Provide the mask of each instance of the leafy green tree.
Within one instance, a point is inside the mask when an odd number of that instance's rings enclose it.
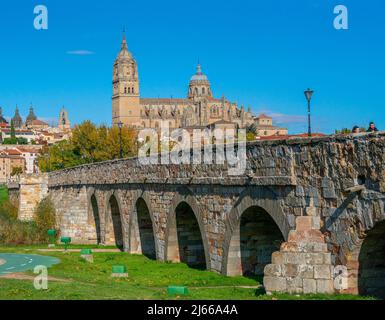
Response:
[[[347,128],[344,128],[340,130],[335,130],[335,133],[338,134],[350,134],[352,131],[351,130]]]
[[[11,139],[16,139],[16,136],[14,124],[13,120],[11,120]]]

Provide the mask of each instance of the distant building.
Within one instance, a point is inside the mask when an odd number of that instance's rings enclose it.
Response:
[[[223,97],[219,99],[214,97],[208,77],[203,72],[200,63],[197,67],[196,72],[190,79],[187,90],[187,96],[184,98],[144,98],[140,96],[140,91],[138,67],[133,55],[129,52],[125,35],[121,44],[121,49],[113,65],[113,77],[112,120],[114,126],[121,122],[126,126],[137,128],[150,128],[159,129],[162,123],[167,123],[170,129],[181,128],[206,127],[219,121],[224,121],[232,123],[235,127],[244,128],[253,123],[253,118],[250,107],[247,111],[243,108],[239,108],[236,103],[231,102]]]
[[[31,104],[29,111],[29,113],[26,120],[26,124],[28,125],[28,123],[33,122],[31,121],[37,120],[37,116],[34,113],[33,107]]]
[[[21,157],[24,158],[25,162],[25,169],[26,169],[25,173],[30,174],[34,173],[38,173],[37,158],[39,154],[39,150],[35,148],[32,148],[28,146],[21,146],[19,147],[14,148],[21,153]]]
[[[18,106],[16,104],[15,114],[11,121],[12,121],[13,124],[15,128],[22,128],[23,124],[23,121],[20,115]]]
[[[255,118],[255,126],[254,130],[256,131],[256,136],[258,137],[275,136],[287,136],[289,131],[285,128],[283,128],[277,127],[273,125],[273,118],[268,116],[264,114],[263,114]]]
[[[0,107],[0,125],[4,125],[6,126],[8,125],[8,121],[3,117],[3,114],[2,107]]]
[[[11,179],[12,171],[16,168],[20,168],[23,173],[24,173],[26,169],[25,160],[22,156],[22,152],[15,150],[8,150],[4,151],[0,151],[0,183],[6,183]]]
[[[37,135],[36,133],[30,130],[18,129],[16,131],[15,129],[15,134],[16,138],[23,138],[27,139],[28,143],[32,143],[31,142],[36,140],[38,136]],[[1,132],[1,136],[3,142],[5,140],[3,139],[11,138],[11,129],[7,129],[2,129]]]
[[[49,128],[49,124],[41,120],[37,119],[35,120],[33,120],[26,122],[26,128],[30,130],[45,130]]]
[[[65,132],[66,131],[70,130],[70,128],[71,128],[69,119],[67,110],[63,106],[61,110],[59,115],[58,126],[59,129]]]
[[[258,127],[256,135],[287,135],[288,129],[273,127],[272,119],[263,115],[257,118],[253,116],[250,106],[246,111],[244,106],[239,107],[237,103],[228,101],[223,95],[220,99],[214,97],[208,77],[203,73],[201,65],[197,66],[196,72],[190,79],[186,98],[144,98],[140,96],[140,91],[138,67],[136,60],[128,49],[126,38],[124,34],[120,50],[113,66],[113,73],[112,122],[115,126],[121,123],[126,126],[138,129],[143,128],[149,128],[160,129],[162,123],[166,123],[170,129],[183,128],[189,131],[201,128],[226,128],[244,129],[254,125]]]

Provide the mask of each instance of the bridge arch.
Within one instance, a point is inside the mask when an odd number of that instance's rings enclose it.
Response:
[[[383,240],[385,237],[385,221],[383,220],[375,225],[375,227],[368,232],[360,247],[358,259],[358,277],[357,281],[358,289],[358,294],[366,296],[373,296],[381,299],[385,299],[385,244]]]
[[[334,209],[330,216],[325,219],[325,231],[328,243],[333,249],[332,254],[334,258],[336,267],[346,267],[347,271],[347,280],[346,287],[341,287],[340,292],[344,293],[374,296],[385,300],[385,245],[383,240],[385,237],[385,202],[383,194],[370,190],[360,194],[352,194],[347,197],[338,208]],[[346,274],[345,270],[342,274]]]
[[[176,194],[171,203],[167,221],[165,249],[165,261],[178,262],[184,262],[193,267],[200,266],[204,264],[206,269],[210,269],[210,258],[206,231],[203,223],[199,206],[192,194],[188,190],[188,194],[184,192]]]
[[[105,220],[105,244],[110,245],[115,245],[123,251],[126,247],[126,243],[124,237],[124,227],[121,201],[116,191],[111,191],[106,194],[106,200],[105,205],[106,211]]]
[[[87,202],[89,207],[88,212],[88,221],[92,231],[89,240],[93,242],[96,242],[97,245],[102,243],[102,231],[101,220],[102,222],[101,215],[101,208],[94,188],[90,188],[88,191],[88,200]]]
[[[160,258],[157,242],[156,229],[149,193],[144,191],[142,191],[137,193],[134,197],[133,205],[130,211],[131,212],[130,221],[129,243],[130,253],[137,254],[141,254],[152,259]]]
[[[255,275],[263,274],[264,265],[268,264],[272,253],[279,250],[279,245],[287,239],[291,228],[277,198],[272,191],[265,188],[258,188],[254,189],[247,189],[242,193],[233,207],[226,221],[226,228],[223,249],[223,254],[222,273],[229,276],[234,276],[252,273]],[[258,247],[261,242],[264,247]],[[258,256],[260,251],[264,255]],[[252,267],[254,271],[248,270]]]

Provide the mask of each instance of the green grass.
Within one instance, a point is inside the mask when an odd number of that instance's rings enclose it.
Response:
[[[307,296],[277,295],[269,296],[265,295],[262,289],[248,288],[242,288],[242,286],[259,286],[258,282],[253,279],[242,277],[231,278],[222,276],[213,272],[192,269],[183,264],[173,264],[157,262],[138,255],[131,255],[124,253],[94,253],[94,261],[93,265],[79,258],[79,253],[70,253],[58,252],[42,253],[37,251],[37,246],[32,247],[0,247],[0,252],[27,253],[34,253],[52,256],[59,258],[61,263],[49,269],[49,276],[70,280],[66,283],[50,281],[48,290],[44,291],[35,290],[31,280],[16,280],[0,279],[0,299],[30,299],[34,300],[59,299],[83,300],[94,299],[191,299],[198,300],[202,299],[213,300],[219,299],[228,300],[269,300],[273,299],[288,300],[307,300],[364,299],[361,297],[339,295],[335,296],[313,295]],[[185,286],[189,287],[190,294],[182,297],[170,296],[166,293],[169,285]],[[117,279],[111,277],[112,265],[126,265],[130,277]],[[33,275],[32,271],[26,274]]]
[[[6,201],[7,201],[9,197],[8,193],[8,189],[4,186],[0,185],[0,206]]]

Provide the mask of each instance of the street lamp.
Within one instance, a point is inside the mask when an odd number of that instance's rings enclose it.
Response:
[[[310,137],[312,136],[311,123],[311,100],[314,93],[314,91],[310,89],[308,89],[304,92],[305,94],[305,96],[308,102],[308,136]]]
[[[121,121],[118,123],[119,131],[119,135],[120,151],[120,159],[123,159],[123,155],[122,140],[122,132],[123,124]]]

